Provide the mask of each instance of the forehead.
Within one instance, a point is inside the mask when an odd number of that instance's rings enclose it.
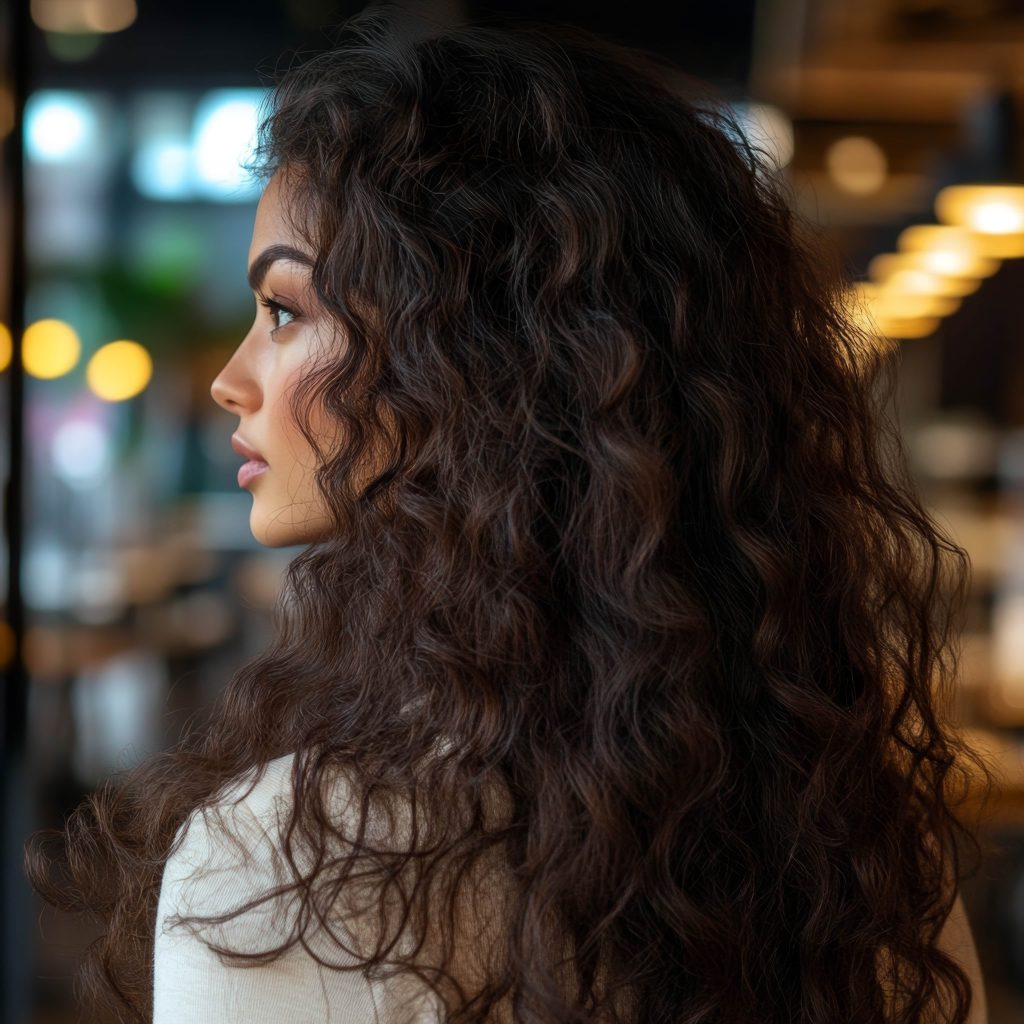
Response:
[[[285,185],[282,172],[278,171],[268,181],[257,205],[249,254],[250,262],[267,246],[276,242],[285,242],[296,245],[299,241],[285,215],[284,191]]]

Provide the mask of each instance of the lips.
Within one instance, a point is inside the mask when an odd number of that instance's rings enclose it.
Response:
[[[231,439],[231,445],[234,451],[239,455],[251,461],[267,464],[267,460],[256,450],[246,443],[236,435],[233,435]]]

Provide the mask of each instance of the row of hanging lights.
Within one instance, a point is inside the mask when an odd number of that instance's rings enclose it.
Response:
[[[977,290],[983,280],[996,272],[1003,260],[1024,257],[1024,185],[974,183],[945,186],[936,196],[935,211],[938,223],[913,225],[903,230],[897,238],[897,252],[879,254],[868,264],[868,280],[853,283],[850,300],[853,315],[879,339],[921,338],[933,333],[942,319],[958,310],[963,298]]]

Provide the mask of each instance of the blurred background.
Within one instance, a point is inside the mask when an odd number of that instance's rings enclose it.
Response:
[[[237,422],[210,399],[210,384],[250,325],[254,310],[244,271],[258,189],[238,167],[254,140],[257,109],[276,69],[328,45],[327,29],[364,6],[328,0],[248,0],[244,6],[180,0],[6,0],[0,25],[0,234],[0,478],[4,481],[0,656],[4,677],[2,956],[4,1021],[61,1022],[76,1020],[70,979],[94,926],[50,912],[29,893],[20,868],[23,838],[35,828],[55,824],[103,776],[173,742],[186,721],[209,705],[233,670],[267,643],[281,571],[297,549],[261,549],[248,530],[251,497],[234,480],[239,461],[228,443]],[[1024,327],[1024,155],[1021,151],[1024,23],[1023,0],[677,0],[618,4],[510,1],[505,3],[408,3],[409,17],[445,24],[492,13],[574,22],[661,53],[713,85],[767,155],[764,172],[786,179],[797,207],[837,245],[849,269],[851,308],[876,329],[881,352],[899,358],[901,427],[927,505],[972,558],[973,573],[953,715],[998,771],[999,787],[980,818],[991,855],[962,891],[982,958],[992,1024],[1024,1021]]]

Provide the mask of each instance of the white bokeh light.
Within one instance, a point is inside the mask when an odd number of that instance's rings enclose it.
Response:
[[[51,455],[56,474],[71,487],[86,488],[94,486],[105,474],[110,464],[112,455],[110,439],[101,425],[91,420],[68,420],[57,429],[52,440]]]
[[[791,119],[782,109],[769,104],[753,102],[734,103],[734,111],[751,145],[762,151],[761,160],[767,159],[775,164],[772,170],[784,168],[791,162],[794,152],[794,133]]]
[[[192,194],[192,152],[187,144],[176,138],[154,138],[147,141],[137,149],[131,164],[132,179],[139,192],[149,198],[161,200],[177,200],[190,198]]]
[[[1024,230],[1024,215],[1019,208],[1012,204],[996,200],[979,205],[975,213],[974,224],[977,230],[994,234],[1007,233],[1018,233]]]
[[[80,94],[62,90],[40,90],[28,97],[25,107],[24,124],[26,152],[30,159],[46,163],[63,163],[86,157],[97,144],[98,117],[93,103]]]
[[[222,200],[250,201],[259,191],[259,182],[241,166],[242,161],[250,159],[256,142],[260,103],[266,93],[259,89],[212,90],[201,99],[195,114],[193,142],[194,178],[196,190],[206,197]]]

